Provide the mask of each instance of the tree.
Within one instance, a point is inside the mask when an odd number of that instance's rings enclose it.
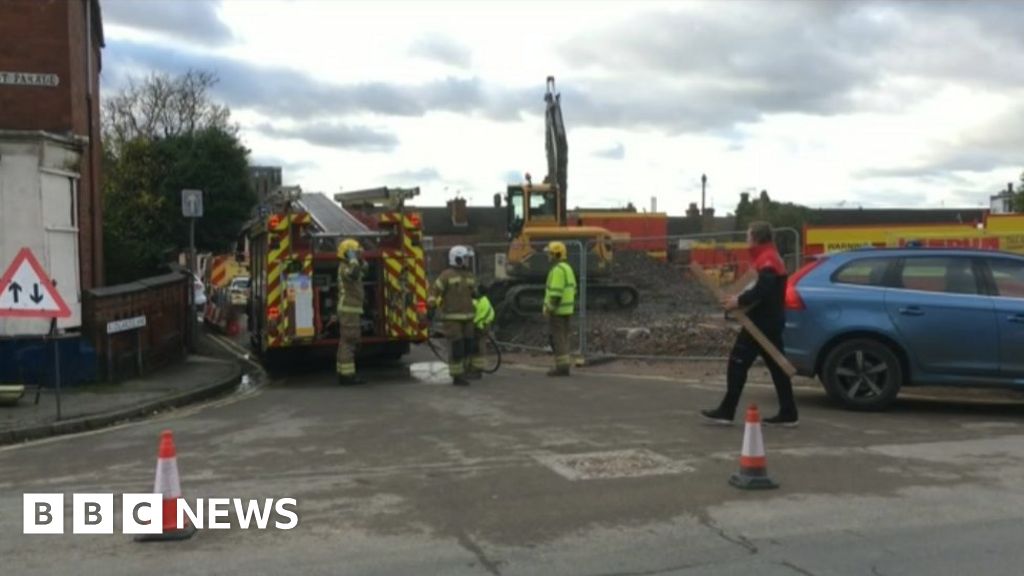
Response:
[[[1017,191],[1014,198],[1012,200],[1012,209],[1015,211],[1024,213],[1024,172],[1022,172],[1020,178]]]
[[[108,282],[120,283],[165,271],[165,265],[188,245],[187,222],[180,214],[180,191],[186,187],[204,190],[204,216],[196,225],[196,244],[199,251],[225,251],[231,247],[256,201],[248,176],[248,154],[229,123],[230,113],[227,108],[209,100],[204,89],[216,80],[211,75],[191,72],[184,77],[170,78],[155,75],[129,85],[126,91],[112,98],[116,103],[105,116],[104,134],[112,134],[104,143],[105,170],[104,191],[104,235]],[[178,86],[183,93],[167,99],[156,98],[167,94],[169,86]]]
[[[801,232],[804,225],[814,223],[814,211],[807,207],[799,204],[778,202],[771,200],[766,190],[762,190],[756,200],[751,200],[748,192],[743,192],[735,212],[737,230],[745,230],[753,220],[769,221],[773,228],[791,228]],[[796,249],[792,244],[792,235],[780,235],[776,239],[781,251],[787,253]]]
[[[165,138],[193,133],[204,128],[217,128],[233,134],[237,134],[237,128],[230,123],[230,109],[212,101],[209,94],[210,89],[217,84],[218,78],[211,72],[190,70],[181,76],[154,73],[142,79],[130,78],[122,91],[105,100],[102,107],[102,125],[104,146],[115,152],[125,143],[139,138],[150,139]]]

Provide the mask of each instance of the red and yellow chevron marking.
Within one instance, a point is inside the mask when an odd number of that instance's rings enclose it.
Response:
[[[268,321],[268,328],[267,335],[269,347],[277,347],[286,344],[288,324],[287,301],[284,297],[284,281],[283,274],[287,258],[290,251],[290,232],[287,218],[275,218],[276,215],[271,217],[269,224],[271,230],[267,237],[268,246],[266,266],[267,274],[267,293],[266,310]]]
[[[210,282],[211,286],[219,287],[224,285],[227,279],[227,258],[223,256],[217,256],[212,259],[212,265],[210,277]]]
[[[385,315],[388,335],[401,338],[426,338],[426,328],[421,328],[417,309],[417,301],[427,299],[427,281],[424,262],[424,252],[418,241],[421,237],[418,215],[411,217],[401,212],[391,212],[379,215],[380,223],[401,223],[402,248],[398,250],[385,250],[382,254],[385,274],[387,311]]]

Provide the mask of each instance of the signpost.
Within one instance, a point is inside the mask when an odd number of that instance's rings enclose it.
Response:
[[[61,420],[60,371],[60,358],[57,334],[57,318],[65,318],[71,316],[71,311],[55,287],[56,283],[51,280],[29,248],[25,247],[19,251],[0,279],[0,317],[39,318],[50,319],[50,336],[54,344],[54,365],[57,420]],[[38,402],[39,390],[37,389],[36,402]]]
[[[183,216],[189,220],[189,262],[188,267],[192,277],[188,279],[189,289],[189,300],[188,320],[190,347],[194,351],[196,346],[197,334],[197,324],[195,308],[195,288],[194,284],[196,276],[195,223],[197,218],[203,217],[203,191],[194,189],[183,189],[181,193],[182,211]]]

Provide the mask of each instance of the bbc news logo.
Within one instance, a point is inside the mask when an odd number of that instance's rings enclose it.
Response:
[[[290,530],[298,526],[297,501],[292,498],[252,500],[221,498],[193,499],[194,506],[183,498],[178,498],[176,507],[176,529],[184,529],[187,522],[199,529],[232,529],[232,524],[228,521],[233,515],[240,529],[267,529]],[[113,534],[116,509],[114,493],[85,493],[72,496],[72,534]],[[23,497],[23,534],[65,534],[65,495],[60,493],[25,493]],[[121,494],[121,534],[141,535],[162,533],[164,525],[164,502],[161,494]]]

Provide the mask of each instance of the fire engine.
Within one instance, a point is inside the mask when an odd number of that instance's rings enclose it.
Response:
[[[260,213],[247,227],[245,232],[250,254],[251,286],[248,320],[252,348],[269,360],[291,350],[337,346],[339,333],[336,312],[338,291],[336,246],[343,238],[357,238],[363,245],[368,271],[364,279],[365,298],[360,355],[396,359],[408,352],[411,344],[427,340],[426,309],[427,288],[420,215],[405,210],[404,201],[419,194],[419,189],[377,189],[342,193],[334,196],[345,208],[320,193],[303,194],[298,186],[278,188],[268,203],[259,207]]]

